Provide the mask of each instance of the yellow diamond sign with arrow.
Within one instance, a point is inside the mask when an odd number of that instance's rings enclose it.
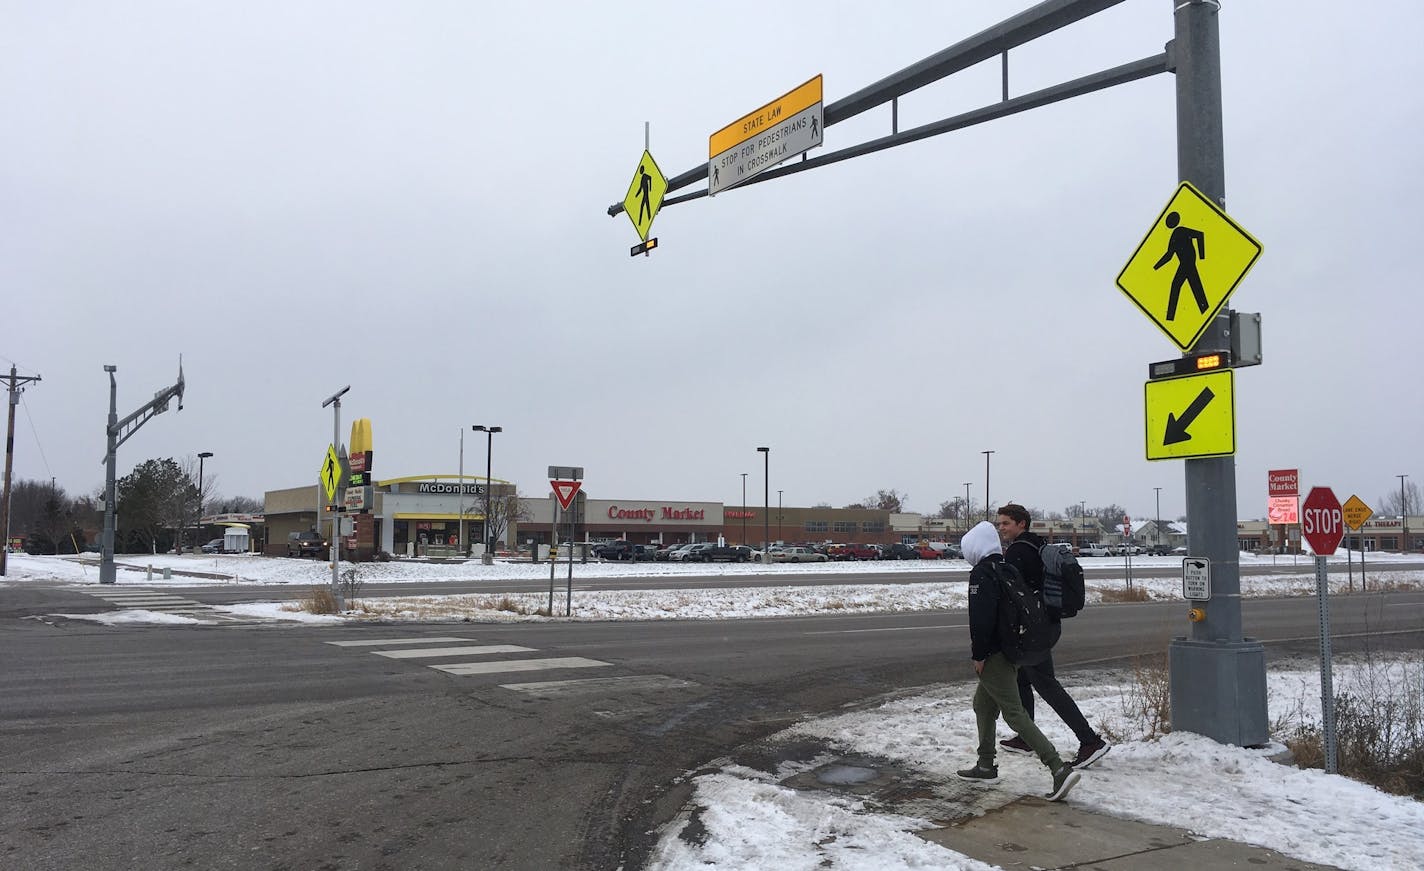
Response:
[[[1263,251],[1261,244],[1204,194],[1188,182],[1182,183],[1116,279],[1117,286],[1183,351],[1190,351]]]
[[[1235,448],[1233,371],[1228,369],[1201,375],[1147,381],[1145,387],[1146,423],[1146,459],[1151,460],[1177,459],[1234,454]]]
[[[647,241],[650,229],[668,188],[668,183],[649,151],[645,150],[635,172],[627,194],[623,202],[624,209],[642,240]]]

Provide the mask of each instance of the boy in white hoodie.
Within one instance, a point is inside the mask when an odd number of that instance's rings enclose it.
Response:
[[[1082,776],[1062,759],[1054,746],[1040,731],[1023,707],[1017,687],[1017,666],[1006,657],[1000,641],[1001,590],[994,563],[1003,561],[999,533],[989,521],[981,521],[966,534],[961,542],[963,556],[973,567],[969,580],[968,604],[973,664],[979,681],[973,700],[978,732],[977,762],[972,768],[956,771],[961,779],[990,784],[998,781],[996,726],[999,715],[1027,743],[1052,774],[1053,788],[1045,797],[1051,801],[1062,800]]]

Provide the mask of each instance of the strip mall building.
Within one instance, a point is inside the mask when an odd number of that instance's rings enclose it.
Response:
[[[724,539],[730,543],[799,542],[889,543],[927,541],[957,542],[965,531],[965,521],[875,509],[730,506],[721,502],[673,499],[603,499],[581,490],[575,500],[573,541],[624,539],[638,543],[667,544]],[[484,539],[484,494],[487,481],[481,476],[446,474],[394,478],[372,483],[367,511],[373,525],[370,534],[347,541],[363,551],[382,551],[398,556],[425,556],[429,549],[461,548],[461,516],[465,517],[464,542],[477,547]],[[322,509],[318,485],[268,491],[265,495],[265,553],[283,555],[289,533],[312,529],[319,516],[325,533],[332,515]],[[552,493],[542,498],[519,497],[510,521],[496,520],[499,551],[552,542],[557,504]],[[1094,517],[1075,520],[1035,520],[1031,528],[1047,540],[1077,543],[1121,540],[1120,530],[1102,528]],[[1260,520],[1238,522],[1238,538],[1243,551],[1299,550],[1299,525],[1273,527]],[[1361,534],[1350,533],[1345,544],[1396,552],[1404,539],[1400,518],[1377,518],[1366,524]],[[1161,534],[1150,521],[1134,529],[1134,539],[1145,544],[1186,545],[1185,531],[1164,522]],[[1408,539],[1411,550],[1424,550],[1424,518],[1410,517]],[[489,483],[496,501],[513,496],[517,490],[511,482],[493,478]],[[568,513],[559,509],[558,541],[569,540]]]

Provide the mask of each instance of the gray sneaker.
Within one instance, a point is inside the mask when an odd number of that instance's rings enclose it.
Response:
[[[985,784],[997,783],[999,779],[997,766],[985,766],[977,764],[971,768],[958,770],[956,774],[960,779]]]
[[[1072,765],[1064,763],[1053,772],[1053,790],[1044,797],[1049,801],[1058,801],[1063,799],[1081,779],[1081,774],[1074,770]]]

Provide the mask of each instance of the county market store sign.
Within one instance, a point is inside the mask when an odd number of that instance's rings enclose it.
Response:
[[[722,518],[722,503],[608,500],[588,500],[585,516],[589,525],[609,526],[653,525],[666,526],[703,526],[720,527]]]

